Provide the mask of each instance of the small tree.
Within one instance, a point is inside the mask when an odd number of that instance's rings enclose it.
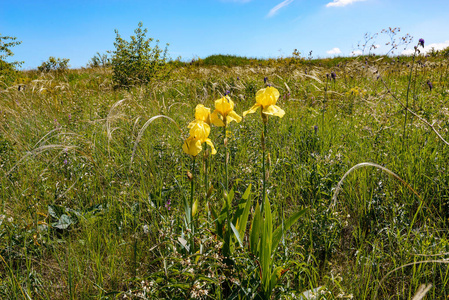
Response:
[[[16,73],[16,68],[21,66],[24,62],[17,62],[19,61],[12,62],[8,62],[5,60],[15,54],[11,51],[12,46],[13,47],[21,44],[21,41],[16,41],[16,37],[2,36],[0,32],[0,80],[1,80],[7,83],[12,82],[15,80],[17,72]]]
[[[70,59],[62,58],[56,58],[51,56],[47,61],[42,63],[38,68],[39,71],[44,72],[56,71],[57,72],[63,72],[68,69],[68,63]]]
[[[93,68],[101,67],[105,67],[110,66],[111,62],[111,60],[107,53],[110,53],[108,50],[106,54],[101,54],[98,52],[92,57],[88,63],[88,67]]]
[[[147,29],[142,29],[143,24],[139,21],[138,28],[134,31],[135,35],[130,37],[130,41],[125,41],[115,29],[116,37],[114,44],[115,48],[112,58],[113,80],[117,87],[128,87],[134,85],[146,84],[152,80],[162,78],[168,75],[169,72],[167,63],[168,59],[167,55],[168,47],[168,43],[164,51],[159,46],[159,40],[156,40],[156,45],[153,47],[150,45],[154,38],[146,38]]]

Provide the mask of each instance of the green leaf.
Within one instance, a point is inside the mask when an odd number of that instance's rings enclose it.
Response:
[[[231,222],[230,225],[241,247],[243,247],[243,245],[239,232],[236,228]]]
[[[281,239],[281,238],[285,231],[289,230],[292,225],[297,222],[300,217],[307,211],[307,209],[303,209],[294,214],[285,222],[283,226],[282,225],[278,227],[275,231],[273,235],[272,244],[272,251],[273,253],[276,249]]]
[[[213,218],[213,220],[215,224],[215,233],[221,238],[223,238],[223,234],[221,222],[218,217],[217,213],[213,207],[213,206],[208,203],[209,207],[209,209]]]
[[[252,186],[250,183],[249,185],[245,192],[244,193],[243,197],[242,195],[242,199],[248,200],[246,199],[248,199],[251,192],[251,188]]]
[[[48,205],[48,211],[49,215],[56,219],[59,219],[62,214],[63,214],[64,208],[60,206],[54,205]]]
[[[271,291],[274,289],[282,275],[282,271],[284,271],[284,268],[282,267],[277,267],[273,272],[271,276],[269,290]]]
[[[62,229],[66,229],[71,225],[76,223],[76,220],[71,219],[68,215],[64,214],[59,218],[59,221],[52,224],[53,227],[55,228]]]
[[[250,193],[251,189],[251,184],[250,184],[244,194],[242,198],[243,201],[245,201],[245,205],[242,213],[239,217],[236,222],[236,227],[238,230],[240,236],[243,237],[245,233],[247,225],[249,214],[249,213],[251,206],[251,201],[249,198]]]
[[[230,206],[232,203],[233,198],[234,200],[234,193],[235,195],[234,189],[231,189],[228,193],[227,200]]]
[[[187,240],[183,239],[185,238],[179,237],[178,238],[179,243],[187,250],[188,253],[190,250],[190,246],[188,244]]]
[[[269,288],[271,277],[272,260],[271,257],[272,233],[272,220],[271,207],[268,199],[266,196],[264,205],[265,211],[265,218],[263,226],[263,233],[261,238],[261,242],[260,261],[262,268],[262,280],[264,287],[264,291],[269,292]]]
[[[259,240],[261,228],[261,216],[260,207],[258,203],[257,204],[255,210],[254,216],[251,224],[250,233],[250,250],[253,254],[257,256],[258,252]]]

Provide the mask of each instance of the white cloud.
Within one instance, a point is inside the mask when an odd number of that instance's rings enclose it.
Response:
[[[363,54],[362,50],[355,50],[351,52],[351,55],[356,56],[358,56]]]
[[[277,11],[293,2],[293,0],[285,0],[277,5],[271,9],[267,15],[268,19],[269,18],[273,16],[277,13]]]
[[[336,47],[332,49],[327,51],[327,54],[333,55],[340,54],[342,53],[340,49]]]
[[[365,1],[367,0],[332,0],[334,1],[327,4],[326,3],[326,7],[341,7],[346,6],[353,3],[358,2]]]
[[[423,48],[419,46],[418,49],[419,49],[421,53],[426,53],[430,52],[431,49],[434,48],[434,50],[442,50],[448,47],[449,47],[449,40],[446,41],[441,43],[434,43],[427,45]],[[402,55],[413,55],[414,51],[414,49],[412,46],[412,49],[408,49],[401,52]]]

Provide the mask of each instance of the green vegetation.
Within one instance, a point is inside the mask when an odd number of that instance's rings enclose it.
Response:
[[[363,56],[354,58],[314,59],[288,58],[232,64],[246,60],[221,56],[224,62],[212,63],[205,59],[192,64],[172,64],[171,76],[136,77],[131,82],[117,80],[113,57],[112,67],[69,70],[63,73],[28,71],[19,72],[21,78],[0,91],[0,299],[260,299],[300,299],[304,291],[316,292],[318,299],[411,299],[425,284],[428,299],[446,299],[449,295],[448,238],[449,212],[449,62],[442,52],[432,56],[400,57]],[[205,145],[194,160],[182,150],[197,104],[214,109],[214,101],[227,94],[235,102],[234,111],[240,116],[254,105],[256,92],[265,87],[265,79],[281,93],[277,105],[286,112],[282,118],[270,116],[267,123],[262,122],[258,111],[226,127],[211,126],[209,137],[218,152],[213,156]],[[129,45],[119,40],[115,61]],[[268,200],[260,210],[264,185]],[[115,89],[116,83],[127,85],[127,89]],[[143,33],[135,32],[145,42]],[[18,84],[27,86],[19,91]]]
[[[88,63],[88,67],[93,68],[103,67],[107,67],[111,65],[111,60],[109,56],[108,58],[108,52],[104,54],[101,54],[98,52],[93,56]]]
[[[115,51],[114,49],[111,62],[113,73],[112,78],[116,86],[128,88],[132,86],[146,84],[152,81],[162,79],[168,75],[168,68],[167,64],[168,58],[168,43],[164,52],[159,46],[159,40],[157,40],[155,46],[151,47],[152,38],[146,38],[147,29],[142,29],[143,24],[140,22],[135,32],[136,35],[130,37],[130,41],[125,40],[119,35],[118,30],[115,31],[116,35],[116,39],[114,43]]]
[[[41,72],[52,72],[50,71],[59,72],[63,72],[67,70],[69,66],[68,64],[70,60],[71,59],[61,58],[56,58],[51,56],[48,60],[42,63],[37,69]]]
[[[21,44],[21,41],[16,41],[17,37],[3,36],[0,32],[0,81],[6,85],[8,85],[15,81],[16,77],[16,68],[21,66],[22,62],[15,61],[13,62],[8,62],[7,59],[14,55],[11,48]]]

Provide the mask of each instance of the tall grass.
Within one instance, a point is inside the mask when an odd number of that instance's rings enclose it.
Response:
[[[24,91],[11,84],[0,92],[0,299],[121,299],[127,297],[182,299],[192,297],[219,299],[233,296],[244,298],[256,297],[262,288],[259,279],[260,263],[236,242],[231,266],[221,254],[221,240],[215,235],[214,220],[206,200],[215,211],[222,208],[225,151],[220,142],[224,138],[222,130],[213,127],[210,136],[219,152],[209,159],[210,194],[205,198],[204,161],[197,159],[194,198],[199,200],[194,243],[199,252],[190,253],[185,242],[188,234],[183,218],[183,198],[191,183],[186,174],[191,171],[191,160],[180,148],[187,135],[186,126],[192,119],[195,106],[200,103],[210,107],[228,91],[236,104],[235,111],[240,114],[254,103],[255,92],[264,86],[264,76],[281,92],[279,104],[287,112],[283,119],[271,118],[267,126],[270,137],[267,190],[275,227],[282,226],[288,216],[302,208],[308,208],[306,216],[283,235],[273,259],[274,263],[287,271],[273,290],[273,298],[297,299],[306,291],[316,291],[322,299],[353,298],[408,299],[423,292],[422,283],[429,299],[448,298],[448,267],[444,262],[449,250],[447,231],[449,213],[449,152],[447,144],[449,127],[447,59],[418,56],[410,89],[411,58],[367,57],[314,60],[280,59],[247,64],[201,63],[177,66],[169,79],[126,90],[113,90],[110,70],[103,68],[72,70],[59,74],[43,74],[33,71],[23,72],[21,82],[27,82]],[[260,134],[262,129],[259,118],[245,117],[241,123],[232,125],[228,138],[228,182],[234,193],[233,209],[237,210],[249,184],[262,192]],[[375,163],[380,168],[361,168],[354,172],[348,172],[352,167],[367,162]],[[410,114],[405,123],[407,138],[403,148],[405,111]],[[336,72],[336,80],[327,82],[326,74]],[[413,101],[404,105],[408,91]],[[429,90],[426,80],[432,80],[434,88]],[[388,176],[380,170],[388,170],[397,176]],[[259,194],[252,194],[254,206]]]

